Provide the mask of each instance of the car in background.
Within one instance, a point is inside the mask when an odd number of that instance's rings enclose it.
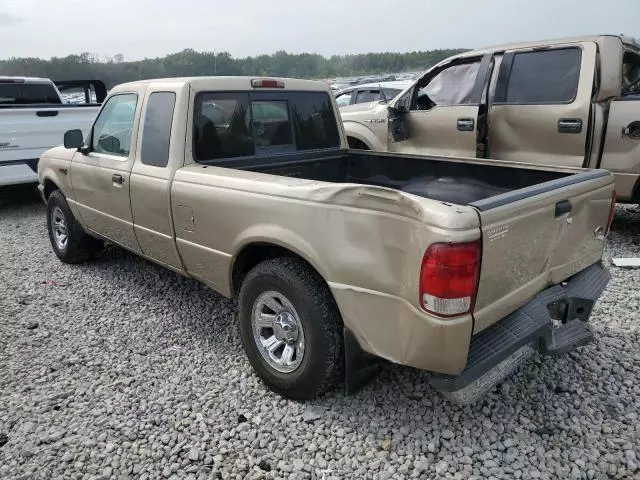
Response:
[[[101,104],[108,93],[104,83],[98,80],[68,80],[55,82],[46,78],[0,76],[0,186],[37,182],[37,169],[38,159],[43,152],[62,143],[65,131],[76,127],[86,134],[100,108]]]
[[[368,83],[349,87],[335,93],[336,102],[339,108],[351,105],[365,103],[381,101],[390,101],[407,88],[411,86],[412,81],[390,81],[388,82]]]

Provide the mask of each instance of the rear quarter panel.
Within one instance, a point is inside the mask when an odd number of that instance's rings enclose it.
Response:
[[[453,365],[462,367],[466,357],[466,347],[471,331],[470,316],[449,322],[449,328],[443,328],[443,321],[429,317],[419,309],[418,281],[422,258],[427,247],[433,242],[462,242],[479,239],[478,217],[473,209],[423,199],[389,189],[348,184],[333,184],[208,166],[193,165],[177,171],[172,186],[172,206],[176,227],[177,244],[187,272],[226,295],[231,295],[231,274],[234,260],[244,247],[253,243],[266,243],[282,246],[296,253],[309,262],[337,293],[348,291],[348,295],[336,296],[345,324],[356,336],[365,348],[381,356],[401,362],[411,353],[412,337],[421,325],[442,330],[441,342],[445,337],[459,348],[450,355],[458,357]],[[353,298],[366,298],[379,305],[363,314],[365,302]],[[430,365],[441,362],[451,368],[451,358],[443,358]],[[413,318],[424,318],[416,323]]]

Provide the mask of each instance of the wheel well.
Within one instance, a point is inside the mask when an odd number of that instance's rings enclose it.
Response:
[[[54,191],[59,189],[56,184],[52,181],[47,179],[44,184],[44,194],[46,199],[48,199],[51,194]]]
[[[302,260],[322,278],[322,277],[310,263],[298,254],[284,247],[266,243],[256,243],[245,246],[236,257],[232,270],[232,292],[232,296],[237,296],[239,292],[244,279],[251,269],[263,261],[274,258],[285,257],[296,258]]]
[[[370,150],[370,149],[366,143],[354,137],[349,136],[347,137],[348,143],[350,148],[355,149],[366,150]]]

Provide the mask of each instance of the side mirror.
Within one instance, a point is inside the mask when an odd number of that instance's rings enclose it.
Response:
[[[409,111],[408,107],[404,105],[395,104],[397,105],[391,105],[387,107],[388,110],[390,114],[394,115],[398,115],[408,113]]]
[[[388,108],[390,113],[395,114],[395,115],[408,113],[410,110],[409,106],[412,93],[412,90],[409,91],[402,96],[394,101]]]
[[[82,130],[78,129],[73,129],[65,132],[64,137],[64,147],[70,149],[78,149],[82,147],[84,142]]]

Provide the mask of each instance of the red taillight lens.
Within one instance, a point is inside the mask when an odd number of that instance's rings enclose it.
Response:
[[[616,195],[616,191],[614,190],[613,192],[608,221],[606,232],[607,235],[611,229],[615,216],[615,211],[616,199],[617,199]]]
[[[481,260],[481,242],[449,244],[442,243],[430,245],[423,258],[420,279],[420,303],[426,311],[442,317],[449,317],[469,313],[473,308],[477,292]]]

